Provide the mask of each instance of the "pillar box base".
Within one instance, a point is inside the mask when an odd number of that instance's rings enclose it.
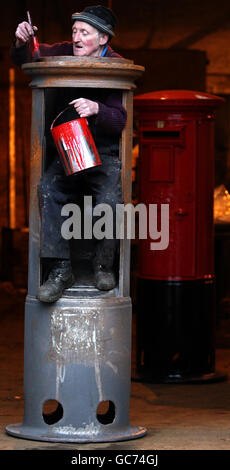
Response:
[[[20,438],[31,440],[50,442],[58,442],[69,443],[74,442],[78,443],[105,442],[113,442],[130,440],[143,437],[146,433],[146,429],[141,427],[136,427],[128,426],[127,428],[123,427],[119,432],[118,428],[116,431],[107,430],[102,432],[93,430],[93,429],[78,430],[73,427],[68,427],[61,429],[61,427],[51,433],[51,435],[43,429],[39,428],[33,428],[30,426],[25,426],[20,424],[8,425],[6,430],[9,435]]]
[[[173,281],[144,279],[138,278],[137,341],[137,373],[134,379],[152,383],[191,383],[210,382],[224,380],[226,376],[215,371],[215,291],[214,279],[202,280]]]
[[[110,297],[109,293],[97,298],[93,297],[98,291],[92,288],[91,297],[88,291],[80,297],[72,297],[67,294],[54,304],[43,304],[33,297],[27,296],[25,314],[25,354],[24,373],[25,405],[23,424],[8,425],[6,431],[12,436],[35,440],[62,442],[101,442],[134,439],[146,434],[145,428],[129,426],[130,379],[131,361],[131,302],[129,297]],[[56,407],[50,412],[47,406]]]

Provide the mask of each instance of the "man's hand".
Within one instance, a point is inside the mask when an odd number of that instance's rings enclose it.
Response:
[[[81,116],[79,117],[88,117],[93,115],[97,115],[99,110],[99,106],[97,102],[93,101],[84,98],[80,98],[75,100],[74,100],[69,103],[70,105],[74,105],[74,107],[79,115]]]
[[[24,21],[18,25],[15,33],[16,39],[16,47],[20,47],[27,43],[30,39],[32,35],[32,29],[28,22]],[[38,28],[35,26],[33,26],[34,31],[37,31]]]

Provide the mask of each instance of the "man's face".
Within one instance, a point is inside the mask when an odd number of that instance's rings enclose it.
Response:
[[[80,21],[75,21],[72,28],[73,52],[74,56],[92,56],[96,57],[100,55],[101,47],[107,42],[108,36],[105,34],[101,33],[95,28],[87,23]]]

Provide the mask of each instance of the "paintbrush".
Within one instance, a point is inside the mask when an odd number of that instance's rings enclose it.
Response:
[[[40,59],[40,55],[39,44],[37,39],[35,35],[34,29],[32,23],[31,17],[29,11],[27,11],[28,24],[29,23],[31,27],[31,33],[32,45],[31,50],[33,59],[36,60]]]

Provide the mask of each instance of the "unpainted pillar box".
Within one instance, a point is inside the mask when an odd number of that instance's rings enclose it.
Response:
[[[85,279],[85,273],[82,269],[73,286],[65,291],[59,300],[50,304],[41,303],[37,298],[37,290],[41,283],[43,267],[40,258],[41,229],[37,191],[41,174],[45,171],[47,158],[46,151],[46,120],[49,101],[55,88],[104,88],[122,90],[122,102],[127,111],[127,123],[122,133],[120,150],[122,186],[124,202],[129,202],[131,194],[131,157],[134,80],[143,73],[144,69],[125,59],[74,57],[44,57],[40,61],[24,64],[22,69],[31,77],[32,97],[31,165],[29,259],[28,290],[25,306],[24,389],[25,404],[23,422],[7,426],[6,431],[13,436],[27,439],[57,442],[102,442],[132,439],[141,437],[146,434],[146,429],[140,426],[131,426],[129,420],[130,375],[131,365],[131,299],[129,293],[129,272],[130,244],[128,239],[120,240],[119,278],[117,287],[110,291],[98,291],[90,278]]]

